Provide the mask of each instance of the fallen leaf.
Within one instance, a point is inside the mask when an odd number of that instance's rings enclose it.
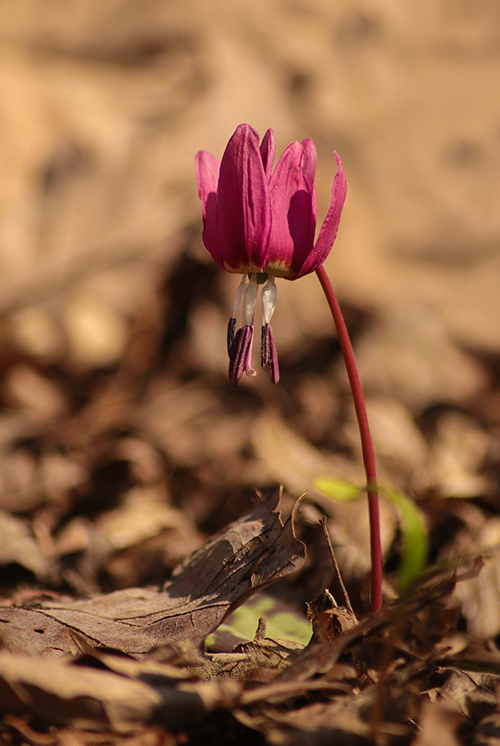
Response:
[[[304,561],[305,547],[294,537],[293,514],[283,526],[278,509],[280,493],[276,492],[266,499],[260,499],[254,511],[231,524],[175,570],[172,579],[160,590],[132,588],[84,600],[56,603],[43,603],[34,608],[0,607],[1,631],[4,644],[10,650],[21,650],[32,655],[58,655],[71,650],[72,633],[76,632],[94,646],[104,646],[137,656],[144,655],[159,645],[184,637],[199,643],[216,628],[228,613],[256,590],[298,569]]]
[[[435,437],[430,449],[426,472],[429,483],[443,496],[461,498],[476,497],[491,493],[494,487],[486,476],[480,473],[486,459],[490,442],[489,434],[481,425],[471,418],[457,412],[446,412],[439,420]]]
[[[108,540],[113,549],[124,549],[157,534],[162,530],[166,528],[182,530],[186,533],[191,526],[181,511],[166,503],[157,488],[143,487],[135,487],[126,493],[120,505],[117,509],[103,513],[96,522],[97,527]]]
[[[63,660],[34,660],[24,656],[1,652],[0,657],[0,709],[4,712],[19,714],[31,713],[44,722],[60,724],[75,720],[105,723],[118,727],[124,722],[137,721],[149,721],[162,703],[161,694],[145,683],[91,668],[76,667]]]
[[[282,746],[295,746],[299,744],[308,744],[308,746],[320,746],[326,742],[358,745],[370,743],[374,728],[369,721],[369,714],[374,704],[374,693],[373,688],[360,693],[355,697],[339,696],[328,702],[319,702],[281,712],[278,707],[263,714],[251,715],[239,711],[237,715],[240,721],[266,734],[270,742]],[[381,736],[408,736],[411,732],[411,726],[393,723],[377,723],[376,730]]]
[[[449,702],[443,701],[434,703],[430,702],[424,702],[419,723],[419,731],[416,737],[412,742],[412,746],[434,746],[438,741],[441,746],[460,746],[461,742],[457,735],[457,731],[459,726],[463,720],[463,716]]]
[[[218,707],[232,707],[238,700],[241,687],[236,681],[207,682],[185,681],[186,675],[170,666],[154,664],[140,665],[136,662],[109,656],[94,660],[88,656],[76,661],[37,659],[1,652],[0,657],[0,712],[18,715],[28,714],[49,725],[75,724],[79,727],[111,726],[116,732],[128,732],[135,723],[163,722],[169,729],[179,729]],[[94,667],[98,662],[103,665],[104,669]]]
[[[18,564],[33,572],[39,580],[44,580],[48,572],[48,561],[42,552],[38,543],[25,522],[4,512],[0,512],[0,565]]]
[[[455,591],[455,598],[460,605],[463,613],[468,623],[468,630],[473,634],[488,638],[496,636],[500,630],[500,517],[493,516],[484,521],[476,531],[470,532],[466,529],[459,533],[453,545],[448,548],[447,555],[482,555],[484,562],[484,567],[479,575],[459,584]]]

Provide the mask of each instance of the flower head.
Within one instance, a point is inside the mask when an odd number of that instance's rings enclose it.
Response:
[[[258,287],[262,284],[263,323],[261,341],[261,365],[268,365],[272,382],[279,381],[278,361],[270,323],[276,301],[275,277],[293,280],[314,271],[325,261],[335,240],[346,194],[346,181],[340,157],[334,152],[338,169],[333,181],[330,206],[315,243],[316,213],[315,175],[317,155],[311,139],[291,143],[284,151],[274,169],[275,144],[272,130],[268,130],[259,144],[259,134],[246,123],[237,127],[226,148],[221,163],[207,151],[201,151],[195,156],[199,195],[202,202],[204,223],[203,242],[219,266],[229,272],[242,273],[244,277],[237,290],[234,311],[228,327],[229,374],[231,385],[236,386],[244,373],[255,375],[251,362],[254,316]],[[243,327],[236,332],[236,310],[243,304]]]

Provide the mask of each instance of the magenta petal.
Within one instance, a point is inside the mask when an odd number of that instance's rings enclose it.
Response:
[[[272,129],[268,129],[263,138],[260,147],[260,151],[266,177],[268,181],[270,180],[274,163],[275,153],[275,142]]]
[[[304,261],[313,247],[316,218],[316,197],[315,193],[316,151],[312,142],[309,138],[300,142],[293,142],[286,149],[279,160],[270,182],[271,204],[273,220],[268,257],[268,264],[277,268],[277,273],[292,279],[297,275]]]
[[[259,271],[264,264],[268,245],[271,222],[271,212],[267,181],[260,152],[258,133],[248,125],[244,124],[238,127],[228,143],[221,162],[218,189],[217,211],[218,237],[223,258],[227,269],[238,272]]]
[[[218,237],[217,222],[217,187],[218,183],[220,166],[219,162],[213,155],[206,151],[199,151],[195,158],[196,171],[199,196],[202,203],[204,228],[203,235],[203,241],[206,247],[218,265],[224,268]]]
[[[195,155],[195,162],[199,196],[204,208],[206,203],[207,195],[211,192],[216,192],[218,183],[220,166],[219,162],[212,154],[207,151],[201,150]]]
[[[310,255],[304,263],[300,271],[299,276],[315,271],[326,259],[332,247],[336,237],[340,221],[343,206],[345,201],[347,189],[347,184],[341,159],[335,151],[334,155],[337,162],[338,171],[334,179],[331,192],[331,200],[329,209],[321,227],[319,235],[313,250]]]

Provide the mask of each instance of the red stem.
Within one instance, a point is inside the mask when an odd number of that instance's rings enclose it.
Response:
[[[364,397],[352,347],[345,322],[337,299],[325,269],[322,265],[316,271],[334,319],[352,393],[356,415],[358,422],[360,433],[364,466],[366,475],[369,510],[371,562],[372,566],[371,575],[371,606],[372,612],[376,612],[382,606],[382,554],[380,532],[380,522],[376,466],[375,459]]]

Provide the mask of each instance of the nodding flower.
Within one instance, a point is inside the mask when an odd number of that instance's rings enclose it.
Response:
[[[221,163],[207,151],[200,151],[196,156],[198,189],[203,209],[203,241],[216,263],[226,271],[244,275],[236,291],[233,313],[228,325],[229,380],[232,387],[236,387],[244,373],[251,376],[256,374],[251,364],[255,308],[260,285],[262,304],[261,365],[268,366],[271,379],[276,384],[279,379],[278,357],[270,322],[275,309],[277,292],[275,278],[294,280],[314,271],[326,260],[336,238],[347,187],[341,160],[336,151],[337,173],[333,180],[330,205],[316,241],[314,241],[317,211],[315,185],[317,154],[311,138],[291,143],[282,154],[274,169],[275,143],[272,129],[267,131],[261,142],[258,134],[249,124],[240,124],[227,144]],[[242,326],[236,331],[236,312],[242,306]]]

